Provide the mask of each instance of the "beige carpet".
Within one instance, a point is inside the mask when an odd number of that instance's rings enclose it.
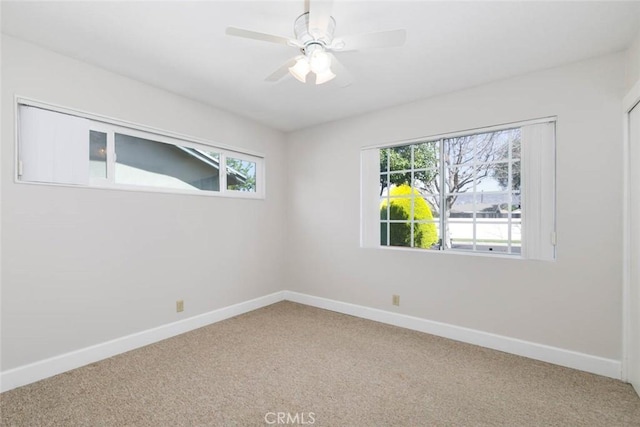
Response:
[[[640,426],[640,400],[629,385],[618,381],[412,331],[288,302],[277,304],[27,386],[0,395],[1,426],[240,426],[281,425],[277,421],[321,426]]]

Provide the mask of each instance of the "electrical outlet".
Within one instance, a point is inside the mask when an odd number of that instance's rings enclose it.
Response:
[[[181,312],[184,311],[184,301],[182,300],[178,300],[176,303],[176,310],[177,312]]]
[[[400,296],[398,295],[393,295],[392,298],[392,304],[396,306],[399,306],[400,304]]]

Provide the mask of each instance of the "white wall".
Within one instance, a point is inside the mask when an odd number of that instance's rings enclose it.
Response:
[[[628,267],[628,291],[626,305],[627,317],[626,332],[626,348],[627,352],[624,359],[627,378],[633,385],[640,395],[640,267],[638,263],[640,252],[640,230],[638,226],[640,219],[640,107],[636,106],[629,114],[629,138],[624,144],[628,144],[627,149],[628,162],[627,183],[629,189],[626,225],[628,230],[628,252],[627,257]],[[640,99],[640,31],[626,53],[626,85],[627,91],[623,107],[630,110]]]
[[[619,54],[495,83],[293,133],[287,137],[249,121],[2,35],[2,131],[1,135],[2,211],[2,371],[284,289],[389,310],[618,360],[621,356],[621,216],[622,194],[620,106],[625,84],[624,56]],[[558,115],[558,261],[551,263],[437,253],[420,253],[359,248],[359,160],[363,146],[552,115]],[[14,184],[14,94],[262,152],[267,155],[267,201],[262,201]],[[186,312],[175,314],[176,299],[185,299]],[[401,294],[401,307],[391,306],[391,294]],[[594,220],[594,210],[607,213]]]
[[[631,89],[636,83],[640,81],[640,30],[632,43],[629,47],[626,52],[626,65],[625,80],[627,92]]]
[[[316,296],[383,309],[616,360],[621,358],[621,262],[622,151],[621,102],[624,91],[624,54],[617,54],[495,83],[297,132],[288,136],[290,177],[288,267],[292,289]],[[555,263],[465,255],[359,248],[360,149],[365,146],[548,116],[557,116],[557,207],[558,257]],[[391,306],[391,294],[401,295],[401,307]]]
[[[282,134],[250,121],[42,49],[7,36],[2,36],[2,295],[2,371],[268,294],[283,289],[282,253],[285,210],[285,146]],[[263,153],[268,157],[266,201],[32,185],[14,183],[14,94]],[[185,313],[175,313],[176,299],[185,299]]]

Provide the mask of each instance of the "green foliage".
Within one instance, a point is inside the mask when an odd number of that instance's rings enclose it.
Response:
[[[240,174],[242,178],[238,180],[238,184],[229,184],[227,189],[239,191],[256,191],[255,163],[227,157],[227,166],[233,169]]]
[[[437,157],[438,149],[436,143],[432,142],[396,147],[380,150],[380,162],[381,182],[382,188],[394,185],[399,186],[403,184],[411,184],[411,172],[398,173],[393,171],[409,170],[414,169],[414,180],[426,183],[434,179],[436,172],[432,169],[437,168]],[[387,183],[387,176],[382,174],[390,171]],[[413,148],[413,163],[412,160],[412,146]],[[429,170],[418,170],[424,168]]]
[[[404,184],[392,187],[390,191],[390,206],[387,202],[387,198],[383,200],[380,206],[381,219],[402,220],[407,222],[401,223],[393,223],[389,224],[385,222],[381,222],[381,244],[387,246],[387,226],[390,225],[389,242],[389,246],[411,246],[411,204],[413,199],[414,207],[414,221],[433,220],[433,216],[430,208],[428,204],[416,189],[412,189],[409,185]],[[414,241],[414,247],[421,248],[429,248],[433,245],[438,242],[438,232],[435,223],[413,223]],[[413,194],[414,197],[406,197]]]

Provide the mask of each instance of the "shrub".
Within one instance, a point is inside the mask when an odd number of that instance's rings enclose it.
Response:
[[[381,219],[386,221],[388,212],[390,220],[403,220],[407,222],[403,223],[392,223],[389,238],[390,241],[389,246],[411,246],[411,223],[410,218],[412,197],[398,197],[401,196],[410,196],[413,191],[414,209],[414,220],[418,221],[425,220],[432,220],[433,216],[430,208],[428,204],[416,189],[412,190],[409,185],[404,184],[397,186],[393,186],[390,191],[390,205],[387,211],[387,198],[381,202],[380,211]],[[421,248],[429,248],[433,245],[438,242],[438,233],[436,224],[432,223],[414,223],[414,247]],[[387,222],[381,222],[381,244],[387,246]]]

